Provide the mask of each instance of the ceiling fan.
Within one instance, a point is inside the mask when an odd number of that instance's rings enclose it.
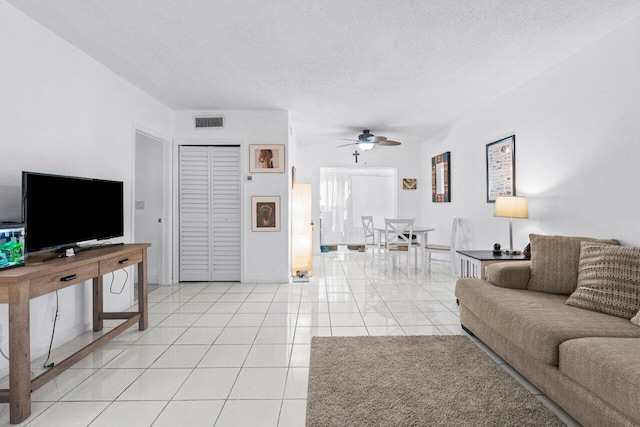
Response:
[[[357,140],[351,139],[340,139],[346,141],[354,141],[354,142],[347,144],[340,145],[337,147],[341,147],[353,145],[357,145],[361,150],[365,151],[373,149],[376,145],[385,146],[395,146],[402,144],[399,142],[390,140],[383,136],[377,136],[370,133],[370,130],[364,129],[362,134],[359,135]]]

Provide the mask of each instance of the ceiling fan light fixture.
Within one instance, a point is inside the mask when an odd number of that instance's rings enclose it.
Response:
[[[376,144],[373,142],[362,142],[358,144],[358,147],[363,151],[368,151],[374,149]]]
[[[372,135],[369,130],[363,130],[363,133],[357,137],[360,142],[372,142],[372,138],[374,137],[373,133]]]

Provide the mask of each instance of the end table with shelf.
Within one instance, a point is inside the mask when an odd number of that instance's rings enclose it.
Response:
[[[460,256],[460,278],[476,278],[485,279],[485,269],[488,265],[499,262],[520,261],[527,261],[531,258],[522,254],[515,255],[507,254],[503,252],[499,255],[493,255],[493,250],[458,250],[457,252]]]

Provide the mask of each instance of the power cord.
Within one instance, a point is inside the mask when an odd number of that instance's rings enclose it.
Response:
[[[2,356],[3,357],[8,361],[9,361],[9,357],[5,354],[0,345],[0,353]]]
[[[115,294],[118,295],[122,293],[128,281],[129,274],[127,270],[124,268],[122,269],[126,275],[125,281],[124,282],[120,290],[116,292],[113,289],[114,282],[115,278],[115,272],[116,271],[112,272],[112,278],[109,289],[111,294]]]
[[[43,368],[50,368],[54,367],[55,363],[54,362],[48,363],[51,356],[51,352],[54,338],[57,321],[59,313],[59,297],[57,289],[55,292],[56,296],[56,308],[51,339],[48,351],[47,358],[43,365]],[[126,275],[125,280],[120,290],[116,292],[113,288],[115,277],[115,272],[112,272],[112,278],[110,286],[110,293],[118,295],[122,293],[128,281],[129,274],[127,270],[123,268],[122,270],[124,271]],[[6,356],[1,347],[0,348],[0,353],[5,359],[9,360],[10,359]]]
[[[59,299],[58,292],[57,290],[55,291],[56,297],[56,309],[54,321],[53,325],[53,329],[50,343],[46,361],[44,362],[43,367],[44,368],[51,368],[55,365],[54,362],[47,364],[51,355],[52,346],[54,338],[56,325],[58,317],[59,307]]]

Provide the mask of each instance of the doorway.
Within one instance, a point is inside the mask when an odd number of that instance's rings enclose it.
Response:
[[[241,206],[240,145],[197,146],[181,145],[179,149],[179,187],[178,191],[179,207],[179,281],[196,281],[200,282],[223,281],[241,281],[241,243],[242,239],[241,220]]]
[[[134,203],[134,242],[142,242],[151,244],[147,252],[147,272],[149,285],[167,284],[167,280],[164,274],[165,260],[165,224],[168,220],[165,216],[165,176],[166,178],[164,149],[167,142],[140,131],[135,132],[135,164]]]

